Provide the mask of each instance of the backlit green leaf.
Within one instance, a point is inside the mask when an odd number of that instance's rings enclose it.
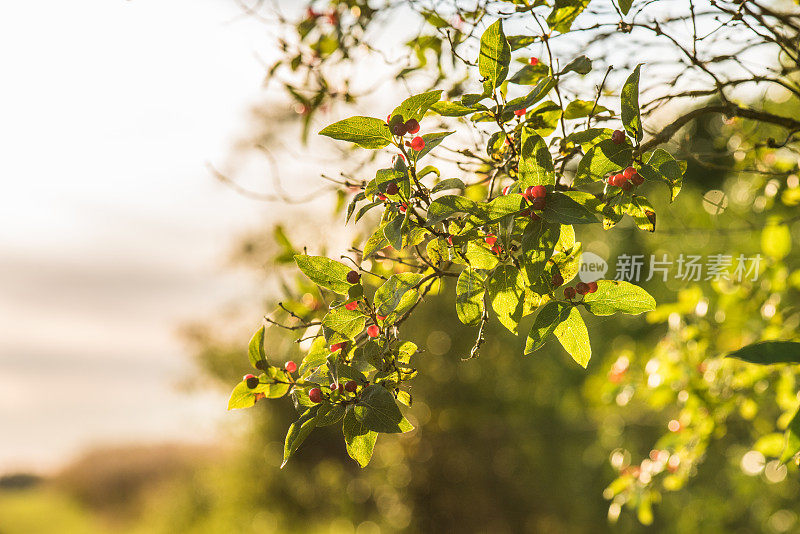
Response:
[[[334,139],[352,142],[364,148],[371,149],[378,149],[387,146],[391,141],[392,136],[387,124],[382,120],[370,117],[357,116],[348,118],[330,125],[321,130],[318,134],[330,137]]]

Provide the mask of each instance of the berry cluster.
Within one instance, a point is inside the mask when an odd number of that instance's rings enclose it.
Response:
[[[597,282],[593,281],[588,283],[579,282],[573,287],[566,287],[564,290],[564,295],[568,300],[572,300],[577,294],[584,295],[596,292],[598,288]],[[563,284],[563,278],[562,281]]]
[[[628,167],[620,173],[610,175],[607,179],[607,183],[612,186],[619,187],[626,191],[630,190],[635,186],[641,185],[644,181],[644,177],[640,176],[634,167]]]
[[[334,382],[330,384],[329,387],[332,395],[337,394],[344,394],[344,392],[351,393],[355,393],[359,386],[357,382],[353,380],[351,380],[343,384]],[[320,403],[325,398],[321,387],[315,387],[308,391],[309,399],[314,403]]]
[[[399,137],[403,137],[407,134],[416,134],[420,129],[420,125],[418,121],[412,118],[404,122],[402,116],[398,115],[387,117],[387,123],[392,134]],[[409,141],[405,144],[417,152],[423,149],[425,145],[425,140],[420,136],[416,136]]]

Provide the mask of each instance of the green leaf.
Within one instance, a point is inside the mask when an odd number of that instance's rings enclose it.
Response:
[[[544,140],[536,132],[529,128],[523,128],[521,135],[521,145],[519,167],[519,173],[520,187],[525,187],[533,185],[555,185],[555,172],[551,154]]]
[[[344,404],[332,404],[325,404],[321,405],[316,418],[316,427],[328,426],[337,422],[342,419],[345,414],[346,408]]]
[[[591,71],[592,66],[592,62],[586,55],[581,55],[573,60],[568,64],[564,68],[561,72],[561,75],[565,74],[569,72],[576,72],[580,74],[584,75]]]
[[[441,222],[450,217],[458,213],[466,213],[475,210],[476,206],[475,202],[465,197],[458,195],[445,195],[434,200],[428,208],[427,219],[427,224],[432,225]]]
[[[786,225],[771,223],[762,229],[761,238],[761,247],[765,254],[775,260],[781,260],[789,254],[792,244],[792,237],[789,227]]]
[[[417,284],[422,280],[423,275],[415,273],[400,273],[390,276],[377,290],[374,297],[374,305],[379,315],[387,316],[387,321],[391,322],[389,315],[393,313],[398,317],[409,310],[417,300],[418,292]]]
[[[640,287],[625,281],[607,280],[599,280],[597,292],[586,294],[583,300],[586,307],[592,314],[600,316],[611,315],[616,312],[634,315],[655,309],[656,301],[647,291]]]
[[[800,342],[780,341],[765,341],[749,345],[728,354],[726,356],[742,360],[749,363],[767,365],[783,363],[794,364],[800,364]]]
[[[246,408],[254,406],[256,401],[255,398],[255,391],[247,386],[246,381],[240,381],[234,388],[229,399],[227,409],[229,410]]]
[[[415,158],[418,161],[439,145],[445,138],[454,132],[437,132],[435,133],[425,134],[421,136],[425,142],[423,149],[417,152]]]
[[[525,227],[521,241],[522,254],[519,259],[528,281],[529,286],[535,284],[542,272],[548,260],[552,255],[556,244],[559,240],[561,225],[548,222],[541,219],[536,221],[532,221]]]
[[[255,333],[252,337],[249,343],[248,353],[249,361],[254,368],[263,369],[266,363],[266,356],[264,346],[265,327],[263,324]]]
[[[515,84],[522,85],[532,85],[539,82],[544,77],[550,75],[550,68],[543,63],[539,63],[536,65],[526,65],[510,77],[508,81]]]
[[[623,14],[623,15],[627,15],[632,5],[633,1],[634,0],[618,0],[618,3],[620,10]]]
[[[481,35],[478,65],[480,75],[485,79],[484,86],[486,93],[490,93],[504,81],[508,74],[511,55],[510,47],[503,33],[502,20],[498,19]]]
[[[522,316],[524,301],[524,294],[525,280],[523,274],[515,267],[507,265],[499,265],[486,283],[486,289],[491,307],[496,313],[501,324],[512,333],[516,334],[518,326]]]
[[[603,179],[608,175],[614,172],[619,172],[631,164],[632,160],[632,146],[627,139],[623,143],[619,144],[614,143],[611,139],[603,139],[592,147],[579,162],[576,174],[576,181],[595,181]]]
[[[349,456],[355,460],[362,468],[368,464],[372,456],[378,433],[367,428],[365,424],[356,417],[352,406],[349,405],[344,416],[343,427],[343,432],[347,450]]]
[[[399,214],[385,224],[383,233],[388,243],[396,250],[402,250],[403,246],[404,230],[410,213],[407,210],[406,214]]]
[[[548,26],[554,30],[563,33],[568,32],[577,16],[586,8],[590,0],[556,0],[553,9],[546,19]]]
[[[567,105],[564,111],[564,119],[577,119],[587,117],[594,109],[594,114],[598,114],[609,110],[605,107],[598,104],[597,106],[593,101],[578,100],[574,100]]]
[[[359,310],[348,310],[343,306],[329,311],[322,320],[322,324],[326,332],[325,336],[330,342],[333,338],[328,331],[334,332],[341,335],[344,339],[352,339],[364,330],[366,318]]]
[[[478,209],[473,212],[474,220],[477,224],[491,224],[497,222],[507,216],[518,213],[522,210],[523,197],[518,194],[501,195],[489,201],[491,202],[478,204]]]
[[[403,118],[403,122],[412,119],[421,120],[427,110],[441,98],[442,90],[434,90],[412,96],[403,101],[391,114],[392,117],[399,115]]]
[[[390,144],[392,137],[387,124],[380,119],[369,117],[357,116],[348,118],[330,125],[321,130],[318,134],[330,137],[334,139],[352,142],[366,149],[377,149],[382,148]]]
[[[365,427],[376,432],[391,433],[403,433],[413,430],[413,426],[402,414],[392,394],[382,386],[373,384],[364,388],[357,402],[353,408],[354,415]]]
[[[643,133],[638,98],[639,88],[639,80],[641,64],[638,64],[625,83],[621,92],[621,117],[624,126],[629,135],[637,140],[637,143],[642,141]]]
[[[627,206],[627,213],[632,217],[639,228],[651,232],[655,232],[656,216],[655,210],[652,205],[644,196],[632,195],[630,203]]]
[[[785,463],[792,459],[800,450],[800,409],[798,409],[789,424],[786,433],[786,446],[780,458],[781,462]]]
[[[310,279],[319,286],[329,289],[337,293],[347,295],[351,285],[347,282],[346,277],[348,273],[351,269],[343,264],[322,256],[296,255],[293,257],[299,269]]]
[[[646,179],[665,182],[670,188],[671,194],[671,201],[674,201],[681,189],[683,176],[686,168],[681,164],[684,162],[678,162],[668,151],[658,148],[650,156],[646,164],[642,165],[638,170],[639,174]]]
[[[366,259],[372,256],[373,254],[389,245],[389,243],[384,234],[384,230],[387,223],[383,221],[366,242],[363,253],[363,258]]]
[[[449,102],[441,101],[443,102],[438,102],[432,105],[430,109],[442,116],[453,117],[459,117],[467,115],[476,111],[474,109],[455,102]]]
[[[486,247],[474,241],[469,241],[464,256],[467,264],[474,268],[487,270],[492,269],[499,263],[498,258]],[[460,263],[465,262],[459,258],[455,259]]]
[[[591,355],[591,349],[589,341],[587,328],[576,307],[571,307],[567,316],[555,328],[554,333],[564,348],[577,363],[586,369]]]
[[[298,372],[302,377],[306,372],[316,368],[326,363],[329,352],[328,345],[324,337],[317,337],[312,343],[308,353],[304,358],[299,367]]]
[[[463,181],[457,178],[451,178],[443,180],[438,183],[432,188],[431,193],[434,194],[441,191],[454,189],[458,189],[462,191],[466,189],[466,186]]]
[[[543,218],[549,221],[567,225],[576,224],[589,224],[598,222],[597,218],[592,211],[565,193],[559,192],[552,192],[547,196],[545,208],[542,213]]]
[[[456,312],[459,319],[463,324],[470,325],[477,325],[479,322],[484,312],[485,275],[480,274],[474,269],[468,268],[463,270],[459,276],[456,287]]]
[[[511,112],[529,108],[546,96],[549,91],[554,87],[555,83],[554,79],[549,76],[541,79],[533,89],[526,96],[516,98],[508,102],[504,108],[504,112]]]
[[[281,468],[285,466],[289,459],[296,451],[311,432],[316,427],[316,416],[319,406],[315,406],[306,410],[289,428],[285,440],[283,460]]]
[[[545,304],[539,311],[537,315],[526,339],[526,344],[524,354],[527,355],[537,350],[543,346],[549,336],[554,332],[556,328],[568,315],[571,307],[559,302],[551,301]]]
[[[534,43],[538,40],[538,37],[530,35],[518,35],[514,36],[508,36],[507,39],[512,52],[522,48],[526,47]]]

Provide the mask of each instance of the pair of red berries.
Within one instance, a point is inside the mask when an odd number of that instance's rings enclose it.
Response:
[[[635,186],[641,185],[644,181],[643,177],[639,175],[635,168],[628,166],[623,172],[612,175],[608,177],[607,182],[610,185],[620,187],[625,191],[629,191]]]
[[[356,392],[358,385],[356,381],[351,380],[343,385],[341,384],[333,383],[329,386],[332,392],[339,390],[340,392],[343,390],[352,393]],[[309,399],[314,403],[320,403],[323,399],[323,394],[321,388],[316,387],[309,390]]]
[[[417,120],[412,118],[404,122],[402,116],[398,115],[386,117],[391,133],[397,136],[403,136],[407,134],[415,134],[420,130],[420,126]]]
[[[572,287],[568,287],[564,289],[564,296],[570,300],[576,296],[576,294],[584,295],[596,292],[598,288],[598,285],[596,281],[593,281],[588,283],[580,282],[576,284],[574,288]]]
[[[545,208],[547,191],[545,186],[541,185],[534,186],[530,186],[524,191],[523,196],[527,201],[531,203],[533,209],[540,210]]]

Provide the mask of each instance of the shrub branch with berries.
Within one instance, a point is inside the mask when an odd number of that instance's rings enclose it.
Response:
[[[348,454],[363,467],[369,462],[379,433],[404,433],[413,429],[400,407],[413,402],[407,386],[417,373],[413,363],[418,351],[415,341],[403,338],[402,324],[430,292],[440,290],[445,279],[455,279],[456,313],[462,323],[476,327],[476,340],[467,358],[477,357],[485,340],[486,323],[494,319],[515,335],[524,316],[535,316],[526,338],[524,354],[532,354],[553,336],[579,366],[586,367],[591,356],[590,338],[582,314],[604,316],[617,313],[638,314],[655,308],[655,301],[644,289],[624,281],[606,280],[570,285],[578,274],[582,247],[576,239],[576,226],[598,223],[609,230],[628,214],[642,230],[655,231],[655,211],[639,187],[649,183],[666,185],[673,200],[678,193],[686,166],[662,149],[645,152],[638,100],[639,66],[634,69],[621,89],[620,113],[622,129],[589,127],[593,113],[613,113],[603,106],[577,106],[563,102],[558,89],[565,79],[587,72],[591,62],[583,56],[558,71],[537,60],[528,62],[541,74],[533,89],[515,98],[507,98],[518,76],[508,77],[512,53],[500,19],[483,32],[476,64],[483,92],[464,95],[459,101],[443,101],[440,89],[414,95],[401,102],[385,119],[357,115],[327,126],[319,134],[370,150],[391,150],[393,163],[377,172],[350,201],[346,218],[358,220],[373,209],[382,209],[380,222],[351,262],[357,269],[323,256],[295,255],[296,266],[331,299],[329,310],[320,321],[300,323],[315,339],[300,366],[288,361],[281,369],[269,364],[264,348],[264,325],[256,333],[250,343],[250,362],[262,374],[245,376],[231,396],[229,408],[249,407],[260,399],[290,395],[301,415],[288,431],[284,451],[284,464],[315,427],[341,423]],[[427,113],[493,123],[497,127],[486,148],[492,167],[471,182],[458,178],[442,179],[440,169],[424,161],[453,131],[424,132]],[[555,129],[539,124],[531,109],[554,93],[564,110],[559,120],[560,136],[546,141]],[[386,278],[369,272],[367,259],[381,256],[400,261],[409,268]],[[566,163],[574,159],[578,164],[570,171]]]

